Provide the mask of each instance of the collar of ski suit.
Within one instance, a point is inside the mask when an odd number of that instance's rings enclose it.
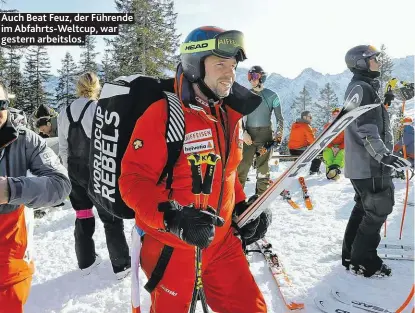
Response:
[[[379,80],[373,79],[375,78],[370,77],[369,73],[364,73],[355,73],[352,79],[353,80],[358,80],[363,81],[371,85],[374,90],[377,91],[378,91],[380,87],[380,83]]]
[[[18,136],[18,132],[17,130],[11,121],[11,117],[9,112],[8,111],[8,116],[6,122],[0,130],[0,151],[2,150],[10,144],[15,140],[16,140]]]
[[[296,120],[296,123],[302,123],[309,124],[310,126],[310,121],[306,120],[302,118],[300,118]]]
[[[234,82],[231,91],[230,95],[226,97],[222,100],[224,104],[243,116],[247,115],[251,113],[261,104],[262,98],[248,89],[242,86],[236,82]],[[195,99],[195,95],[192,84],[185,76],[182,67],[179,63],[176,73],[175,81],[174,86],[175,92],[183,104],[185,108],[190,108],[190,105],[196,103]]]

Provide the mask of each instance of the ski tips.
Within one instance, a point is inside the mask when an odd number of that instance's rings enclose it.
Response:
[[[299,310],[304,309],[304,304],[302,303],[298,303],[292,302],[288,304],[287,303],[287,308],[291,310]]]

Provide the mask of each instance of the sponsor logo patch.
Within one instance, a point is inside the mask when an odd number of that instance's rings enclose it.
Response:
[[[184,144],[183,149],[183,150],[185,154],[189,154],[198,152],[203,151],[213,150],[214,147],[213,140],[212,140],[201,141],[203,142],[190,143]]]
[[[212,136],[212,132],[211,129],[202,129],[204,130],[200,130],[192,132],[185,134],[184,144],[185,143],[213,137]]]
[[[137,150],[143,147],[143,141],[139,139],[135,139],[137,140],[134,140],[133,145],[134,149]]]

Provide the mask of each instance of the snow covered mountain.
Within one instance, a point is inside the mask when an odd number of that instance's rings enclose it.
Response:
[[[300,73],[296,78],[292,79],[284,77],[276,73],[269,73],[265,86],[279,94],[282,104],[283,116],[290,116],[290,107],[293,101],[299,94],[305,85],[314,102],[318,99],[321,89],[328,83],[330,83],[341,104],[348,84],[352,76],[351,72],[347,70],[339,74],[332,75],[328,74],[324,75],[316,71],[311,68],[307,68]],[[402,80],[414,82],[414,56],[408,56],[404,58],[393,59],[394,66],[392,75]],[[238,67],[236,80],[241,84],[247,87],[250,87],[247,77],[248,68]]]

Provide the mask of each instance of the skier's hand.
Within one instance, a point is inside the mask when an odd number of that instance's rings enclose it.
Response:
[[[275,135],[273,140],[278,144],[280,144],[282,141],[282,136],[279,134],[277,134]]]
[[[244,241],[246,245],[249,245],[264,237],[270,224],[272,220],[272,213],[267,209],[261,213],[259,217],[239,229],[239,234]],[[236,204],[234,210],[234,215],[235,219],[245,211],[258,197],[258,195],[254,195],[247,202],[243,201]]]
[[[390,106],[392,101],[393,101],[395,97],[392,91],[389,91],[384,94],[384,105],[388,107]]]
[[[182,206],[175,201],[169,201],[165,202],[159,203],[158,207],[158,211],[164,213],[164,223],[167,231],[173,234],[182,240],[191,245],[197,246],[201,249],[208,247],[213,240],[215,233],[215,226],[220,227],[224,225],[224,219],[214,214],[215,210],[209,206],[207,210],[196,209],[193,204],[186,206]]]
[[[245,130],[243,134],[243,139],[244,143],[248,145],[249,147],[252,143],[252,139],[251,137],[246,130]]]
[[[411,168],[411,163],[407,160],[403,158],[387,153],[389,154],[384,154],[384,155],[380,162],[381,163],[398,171],[400,171]]]
[[[9,199],[9,189],[7,177],[4,177],[0,176],[0,204],[4,204],[8,203]]]
[[[260,156],[264,155],[267,151],[268,150],[264,147],[260,147],[258,151],[259,155]]]

